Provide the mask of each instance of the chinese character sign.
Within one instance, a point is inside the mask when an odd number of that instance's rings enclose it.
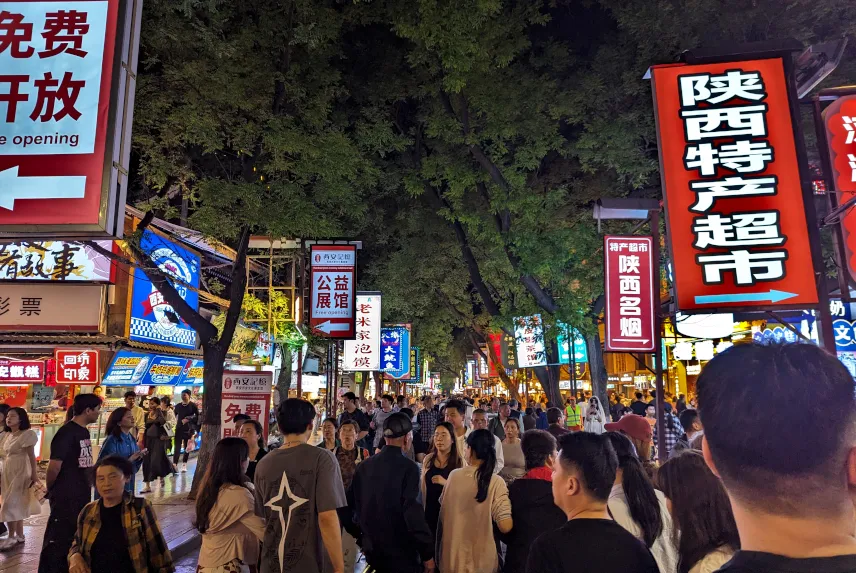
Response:
[[[103,378],[102,384],[106,386],[153,386],[157,385],[178,386],[201,385],[203,381],[203,360],[172,356],[168,356],[120,350],[115,355]]]
[[[101,320],[104,304],[105,287],[98,285],[70,284],[46,284],[0,283],[0,331],[61,332],[98,332],[101,328]]]
[[[856,194],[856,96],[840,97],[822,113],[826,128],[833,174],[829,175],[834,181],[834,186],[839,198],[839,203],[844,203]],[[842,216],[841,223],[844,238],[847,261],[851,276],[856,276],[856,213],[851,209]]]
[[[88,232],[107,232],[107,203],[116,201],[115,176],[104,164],[125,163],[113,153],[115,134],[110,123],[123,124],[131,110],[122,108],[124,96],[133,92],[133,80],[129,86],[120,81],[118,60],[123,58],[122,50],[136,53],[136,39],[125,35],[140,32],[124,26],[127,15],[120,12],[120,0],[90,0],[40,1],[0,0],[0,226],[45,225],[57,230],[73,225]],[[129,73],[134,74],[133,66],[122,60]]]
[[[134,268],[129,329],[129,336],[132,340],[190,349],[196,348],[196,332],[177,315],[172,307],[149,279],[143,270]],[[200,277],[200,260],[199,256],[146,229],[140,243],[143,251],[149,254],[159,269],[168,275],[175,278],[173,285],[185,301],[194,309],[198,309],[198,292]]]
[[[395,325],[381,328],[381,365],[386,377],[390,379],[409,379],[410,373],[410,325]]]
[[[679,310],[774,307],[781,305],[812,305],[818,302],[785,75],[781,58],[700,65],[659,66],[652,69],[661,168],[678,306]]]
[[[517,368],[523,368],[547,366],[543,325],[540,313],[525,317],[518,317],[514,319],[514,328],[517,352]]]
[[[0,359],[0,384],[15,382],[38,383],[42,382],[45,377],[45,362],[40,360],[24,361],[4,359]]]
[[[380,366],[381,348],[380,344],[381,330],[381,295],[376,293],[357,293],[356,300],[355,339],[344,341],[344,371],[376,371],[381,370]]]
[[[222,387],[221,424],[221,438],[233,436],[234,424],[234,417],[238,414],[244,414],[259,422],[264,428],[264,434],[268,436],[269,417],[273,376],[272,372],[227,371],[223,372]]]
[[[81,384],[88,385],[100,383],[99,358],[98,350],[56,349],[55,354],[55,362],[56,366],[55,379],[57,384]]]
[[[62,241],[28,241],[0,245],[0,280],[79,281],[114,283],[115,268],[108,257],[81,243]],[[96,241],[99,246],[109,251],[113,250],[113,241]]]
[[[353,339],[355,335],[355,295],[356,249],[355,245],[312,245],[311,250],[311,278],[310,327],[317,336],[340,339]]]
[[[652,252],[653,242],[652,237],[638,236],[606,236],[604,240],[605,288],[605,336],[604,347],[605,351],[632,352],[636,351],[653,352],[655,348],[655,295],[658,291],[652,286],[657,270],[654,264]]]
[[[586,342],[585,338],[576,330],[560,322],[558,325],[558,335],[557,335],[559,351],[559,362],[563,364],[571,364],[571,362],[584,363],[588,363],[588,356]],[[573,332],[574,342],[574,353],[572,361],[568,341],[568,333]]]

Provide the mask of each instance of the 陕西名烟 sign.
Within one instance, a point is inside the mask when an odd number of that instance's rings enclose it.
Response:
[[[604,241],[605,310],[605,331],[604,350],[620,352],[653,352],[655,348],[655,297],[657,292],[654,281],[659,275],[653,261],[653,241],[651,237],[641,236],[605,236]]]
[[[781,58],[695,65],[668,65],[651,68],[662,177],[678,309],[682,311],[814,305],[818,302],[804,200],[790,108],[788,84]]]
[[[135,268],[133,274],[129,328],[129,338],[132,340],[190,349],[195,349],[197,336],[195,330],[178,317],[173,308],[154,285],[142,269]],[[200,256],[153,232],[146,230],[141,238],[140,246],[143,251],[148,254],[160,270],[177,280],[172,283],[184,301],[193,309],[198,309],[198,290],[200,282]]]
[[[355,334],[355,303],[356,245],[312,245],[310,254],[311,266],[311,291],[309,315],[309,324],[312,331],[318,336],[337,339],[353,339]]]
[[[58,236],[121,235],[129,153],[141,2],[128,3],[117,0],[70,0],[56,1],[0,0],[0,229],[21,235]]]

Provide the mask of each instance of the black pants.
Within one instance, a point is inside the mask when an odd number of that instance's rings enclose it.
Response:
[[[39,562],[38,573],[68,573],[67,557],[77,529],[77,517],[88,501],[82,499],[75,501],[64,499],[50,499],[51,512],[44,536],[44,540]]]
[[[176,435],[174,439],[174,446],[173,463],[178,465],[182,447],[184,450],[183,459],[183,463],[188,463],[189,453],[187,450],[189,444],[191,440],[191,436],[182,436]]]

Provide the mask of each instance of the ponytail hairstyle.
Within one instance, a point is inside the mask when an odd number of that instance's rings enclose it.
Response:
[[[495,443],[493,434],[487,430],[475,430],[467,438],[467,444],[475,457],[482,462],[477,471],[477,490],[476,501],[480,503],[484,502],[487,498],[488,491],[496,463]]]
[[[622,485],[633,521],[639,526],[642,532],[642,540],[649,549],[661,534],[664,526],[659,503],[654,487],[636,454],[634,446],[627,437],[617,432],[610,432],[606,434],[618,456],[618,466],[622,473]]]

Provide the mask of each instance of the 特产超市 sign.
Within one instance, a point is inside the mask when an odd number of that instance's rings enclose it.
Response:
[[[696,65],[668,65],[651,68],[662,177],[678,310],[682,311],[816,305],[818,298],[786,76],[781,58]]]

